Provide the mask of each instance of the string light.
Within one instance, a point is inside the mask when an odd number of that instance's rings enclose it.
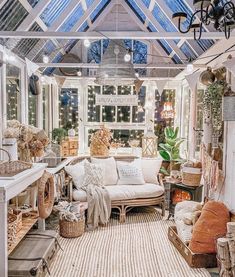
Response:
[[[44,54],[42,58],[43,59],[43,63],[47,64],[48,62],[49,64],[49,56],[46,54]]]
[[[89,48],[91,44],[89,40],[90,39],[85,39],[84,42],[84,46],[87,48]]]

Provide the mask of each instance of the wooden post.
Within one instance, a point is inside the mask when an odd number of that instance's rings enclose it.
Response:
[[[229,238],[219,238],[217,241],[217,250],[219,261],[220,259],[221,267],[220,276],[227,277],[233,276],[231,274],[231,266],[229,248]]]

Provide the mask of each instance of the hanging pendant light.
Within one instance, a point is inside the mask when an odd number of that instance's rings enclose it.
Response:
[[[133,65],[130,60],[126,62],[123,57],[127,54],[126,49],[122,40],[111,40],[104,54],[98,70],[97,75],[95,82],[100,85],[133,85],[138,78],[136,77],[135,72]]]

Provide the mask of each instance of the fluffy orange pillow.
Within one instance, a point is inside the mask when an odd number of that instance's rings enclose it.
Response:
[[[203,207],[201,215],[195,225],[193,229],[192,240],[190,241],[189,248],[195,253],[216,253],[216,238],[225,236],[227,231],[226,226],[230,220],[230,216],[229,211],[225,205],[221,202],[209,201]]]

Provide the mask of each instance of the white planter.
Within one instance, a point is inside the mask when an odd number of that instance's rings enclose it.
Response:
[[[5,138],[4,140],[3,138],[2,148],[9,152],[10,155],[12,160],[18,160],[17,144],[17,140],[14,138]],[[4,153],[3,156],[3,160],[8,160],[8,157],[6,153]]]

